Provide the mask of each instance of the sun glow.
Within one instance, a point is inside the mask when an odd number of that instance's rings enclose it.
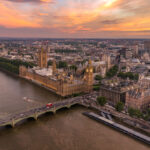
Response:
[[[103,0],[0,0],[0,31],[5,32],[3,31],[8,29],[16,32],[17,31],[29,31],[29,36],[32,29],[33,33],[39,28],[39,35],[43,36],[44,33],[49,36],[51,33],[58,35],[78,36],[82,35],[91,36],[98,36],[103,35],[107,30],[108,37],[110,33],[110,35],[123,34],[128,34],[130,31],[130,34],[145,35],[150,36],[150,13],[149,9],[150,5],[149,0]]]
[[[111,5],[117,1],[119,0],[105,0],[106,4],[105,5],[106,7],[110,7]]]

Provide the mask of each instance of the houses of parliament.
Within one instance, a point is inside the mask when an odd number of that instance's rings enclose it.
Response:
[[[63,97],[75,94],[85,92],[83,93],[89,92],[92,90],[93,86],[93,68],[91,60],[89,60],[88,64],[85,71],[84,76],[81,78],[74,77],[72,74],[70,76],[67,71],[63,70],[57,69],[56,65],[56,61],[54,59],[51,67],[48,67],[47,60],[47,50],[42,48],[38,53],[38,66],[33,68],[27,68],[24,66],[20,66],[19,71],[20,78],[21,77],[27,79],[40,85]]]

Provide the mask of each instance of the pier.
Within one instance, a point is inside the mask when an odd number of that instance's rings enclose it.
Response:
[[[119,131],[124,133],[125,134],[130,136],[147,144],[150,145],[150,137],[140,133],[136,131],[126,127],[113,121],[100,116],[101,115],[98,115],[92,112],[84,112],[83,114],[88,117],[97,121],[103,123],[108,126],[113,128]]]

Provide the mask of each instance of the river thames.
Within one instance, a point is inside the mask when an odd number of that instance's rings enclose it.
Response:
[[[55,115],[51,114],[47,114],[41,117],[36,121],[32,120],[26,121],[18,125],[14,128],[0,128],[0,150],[149,150],[150,148],[146,145],[110,128],[96,122],[82,115],[82,111],[83,112],[88,110],[79,106],[77,106],[72,108],[58,111]],[[15,113],[19,113],[36,107],[46,105],[47,103],[61,100],[62,99],[49,91],[43,88],[33,84],[25,80],[14,77],[6,73],[0,72],[0,119]]]

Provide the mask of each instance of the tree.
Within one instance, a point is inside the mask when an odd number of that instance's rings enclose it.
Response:
[[[129,107],[131,108],[128,108],[128,112],[130,116],[134,116],[135,112],[133,108]]]
[[[148,108],[147,111],[148,115],[150,115],[150,108]]]
[[[105,48],[106,46],[106,44],[100,44],[101,49],[102,48]]]
[[[131,80],[138,80],[139,79],[139,75],[138,74],[134,74],[131,72],[125,72],[127,73],[120,72],[119,74],[118,72],[118,77],[119,77],[123,79],[129,78]]]
[[[134,80],[139,80],[139,74],[135,74],[134,76]]]
[[[124,66],[120,69],[126,69],[126,67]]]
[[[144,112],[143,110],[142,117],[143,119],[147,121],[150,120],[150,108],[147,108]]]
[[[71,64],[70,69],[76,71],[77,70],[77,66],[76,65],[72,65]]]
[[[121,79],[126,79],[126,74],[122,72],[120,72],[119,74],[118,72],[118,77],[123,78]]]
[[[96,75],[95,78],[95,80],[101,81],[102,79],[103,78],[99,75]]]
[[[100,86],[98,85],[95,86],[94,84],[93,89],[95,91],[99,91],[100,90]]]
[[[55,52],[58,53],[78,53],[83,51],[79,48],[78,50],[68,49],[56,49]]]
[[[138,109],[130,108],[128,109],[129,115],[133,117],[134,116],[140,118],[143,116],[142,112]]]
[[[135,111],[135,116],[139,118],[141,118],[143,115],[141,111],[137,109]]]
[[[106,98],[102,96],[101,97],[97,97],[97,102],[102,106],[104,106],[107,102]]]
[[[117,75],[118,70],[118,66],[116,65],[115,65],[111,68],[110,68],[106,74],[107,77],[110,78],[115,77],[113,76]]]
[[[27,67],[31,67],[31,68],[36,65],[30,62],[26,62],[19,60],[11,60],[4,58],[0,57],[0,67],[4,69],[14,73],[19,74],[19,66],[22,65],[26,66]]]
[[[52,61],[50,59],[48,62],[48,66],[52,66]]]
[[[124,103],[122,102],[118,102],[115,107],[118,112],[121,112],[124,108]]]
[[[147,113],[146,115],[143,115],[143,119],[147,121],[150,119],[150,117]]]
[[[68,66],[67,62],[63,61],[59,61],[58,66],[58,68],[67,68]]]

